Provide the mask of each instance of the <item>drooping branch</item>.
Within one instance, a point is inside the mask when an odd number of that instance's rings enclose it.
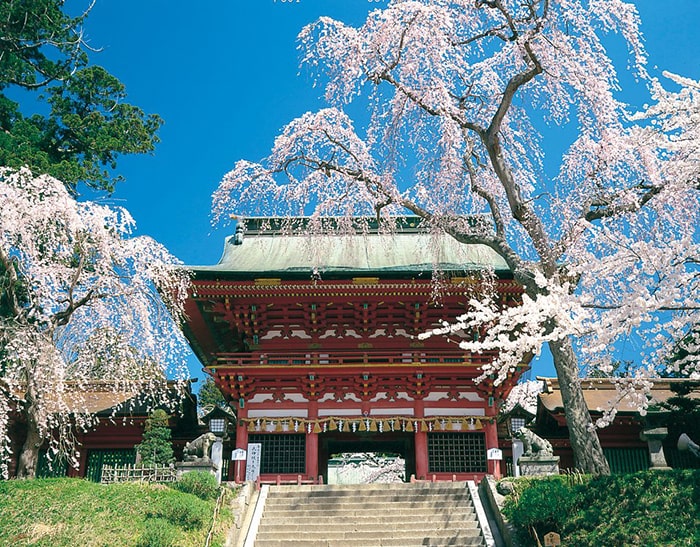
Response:
[[[329,174],[337,173],[345,178],[361,184],[379,200],[384,206],[391,205],[396,205],[431,223],[439,222],[438,217],[433,213],[420,206],[412,200],[386,187],[381,178],[361,170],[348,168],[332,161],[301,155],[293,158],[293,162],[303,162],[306,167]],[[458,230],[449,223],[440,222],[441,227],[450,235],[460,242],[466,244],[480,244],[491,248],[503,257],[519,279],[532,288],[532,267],[524,262],[508,243],[503,232],[490,233],[476,230],[468,233]],[[290,165],[285,164],[285,170]]]
[[[583,212],[583,217],[587,222],[592,222],[606,218],[612,218],[624,214],[637,212],[641,209],[655,197],[662,192],[663,187],[659,185],[650,185],[642,182],[631,188],[618,191],[611,195],[592,198],[584,205]],[[634,200],[622,200],[621,198],[633,191],[638,191],[642,194]]]
[[[426,113],[433,117],[447,117],[454,121],[461,127],[472,131],[481,136],[484,134],[484,129],[479,125],[475,123],[458,116],[453,109],[431,107],[421,98],[417,92],[403,85],[391,73],[384,73],[378,76],[378,79],[386,82],[393,87],[403,95]]]

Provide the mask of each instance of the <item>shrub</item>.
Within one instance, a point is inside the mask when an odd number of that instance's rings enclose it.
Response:
[[[161,518],[153,518],[146,521],[145,530],[137,542],[135,547],[175,547],[178,535],[178,530],[172,523],[165,519]]]
[[[522,542],[527,544],[535,532],[540,541],[545,534],[553,531],[561,534],[568,518],[577,505],[577,500],[573,490],[568,484],[565,477],[557,476],[546,478],[542,478],[518,485],[515,495],[510,498],[504,508],[504,512],[509,520],[516,528]]]
[[[218,496],[219,488],[216,478],[210,473],[199,471],[192,471],[183,474],[173,486],[179,491],[193,494],[204,500],[209,500],[214,499]]]
[[[156,409],[146,420],[145,429],[142,443],[135,447],[141,458],[141,462],[145,465],[168,465],[174,461],[171,437],[171,431],[168,426],[169,420],[168,415],[161,409]]]
[[[189,500],[184,500],[180,498],[174,498],[167,501],[167,503],[155,510],[151,516],[157,517],[153,520],[164,519],[170,523],[186,530],[191,530],[203,527],[211,518],[210,509],[207,505],[201,502],[193,502]]]

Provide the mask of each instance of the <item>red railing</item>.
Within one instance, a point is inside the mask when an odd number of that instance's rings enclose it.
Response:
[[[479,366],[489,363],[494,357],[492,353],[474,354],[462,352],[418,351],[370,352],[366,351],[348,352],[315,352],[281,353],[220,353],[210,367],[232,366],[237,367],[274,367],[297,366],[301,367],[312,366],[322,367],[357,366],[438,366],[443,365],[466,366]]]

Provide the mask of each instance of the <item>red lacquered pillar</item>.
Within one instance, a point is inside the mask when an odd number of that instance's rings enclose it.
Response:
[[[486,443],[486,450],[494,448],[499,448],[497,426],[495,415],[490,416],[486,416],[491,419],[485,423]],[[501,478],[501,460],[487,460],[488,464],[488,472],[496,478],[497,480]],[[491,410],[496,407],[489,407],[486,413],[491,414]]]
[[[247,452],[248,444],[248,430],[247,423],[242,418],[247,418],[247,411],[244,409],[239,409],[239,418],[236,429],[236,448],[246,450]],[[235,476],[234,478],[236,483],[240,483],[245,481],[246,465],[246,460],[240,460],[235,462]]]
[[[310,427],[307,427],[306,436],[306,456],[306,473],[309,478],[314,480],[318,478],[319,472],[318,456],[319,452],[318,448],[319,444],[318,433],[314,432],[314,425],[310,423]],[[311,421],[318,419],[318,406],[316,402],[310,402],[308,409],[308,419]]]
[[[422,428],[419,423],[415,429],[414,438],[415,459],[416,471],[416,479],[423,480],[427,478],[429,470],[428,454],[427,431],[421,431]],[[416,418],[424,418],[424,402],[421,400],[415,402],[415,414]]]

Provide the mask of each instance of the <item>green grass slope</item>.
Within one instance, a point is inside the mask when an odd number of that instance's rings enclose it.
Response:
[[[541,542],[545,534],[553,531],[560,534],[562,545],[591,546],[700,546],[700,470],[670,470],[666,471],[648,471],[631,474],[594,477],[574,475],[535,479],[520,479],[515,482],[515,492],[507,498],[503,513],[515,528],[521,545],[536,545],[535,533]]]
[[[0,481],[0,546],[92,547],[97,546],[174,547],[203,546],[211,526],[216,500],[204,500],[192,494],[177,491],[167,486],[131,483],[104,485],[77,479],[64,478],[21,481]],[[225,503],[217,521],[215,545],[222,545],[233,518]]]

